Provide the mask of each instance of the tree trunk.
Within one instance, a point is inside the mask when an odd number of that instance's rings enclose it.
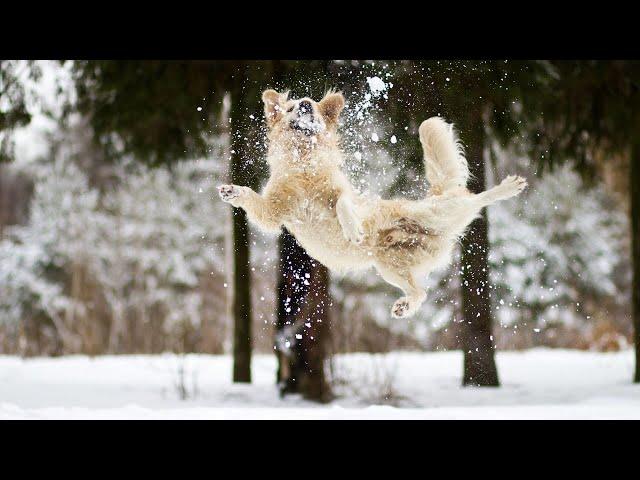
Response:
[[[463,385],[484,386],[500,386],[494,355],[494,347],[491,326],[492,322],[490,300],[488,254],[489,250],[487,212],[483,209],[482,216],[474,221],[462,241],[461,249],[462,283],[462,297],[463,321],[461,334],[464,359]],[[468,153],[469,168],[472,178],[469,183],[469,189],[476,194],[485,190],[484,133],[482,119],[479,114],[470,124],[471,131]]]
[[[633,275],[632,284],[632,312],[634,328],[634,338],[636,358],[634,382],[640,383],[640,141],[636,141],[632,148],[631,154],[630,179],[630,188],[631,200],[630,204],[631,226],[632,254]]]
[[[251,326],[252,322],[251,305],[251,282],[250,267],[249,232],[246,213],[242,208],[233,208],[233,291],[232,312],[234,320],[233,351],[233,382],[251,382]],[[242,91],[239,87],[231,96],[230,122],[231,126],[231,183],[242,186],[250,184],[251,179],[248,162],[248,152],[246,109]]]
[[[329,273],[326,267],[310,257],[290,233],[284,230],[280,238],[280,275],[278,285],[278,304],[276,332],[276,354],[278,361],[277,381],[280,386],[281,394],[292,393],[301,393],[305,398],[322,402],[330,401],[332,395],[329,384],[326,380],[324,366],[328,342],[329,326],[329,308],[331,304],[329,289]]]

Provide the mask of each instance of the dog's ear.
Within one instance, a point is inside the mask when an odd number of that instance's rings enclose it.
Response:
[[[339,116],[345,105],[345,100],[341,92],[337,92],[329,91],[318,104],[319,110],[328,126],[337,124]]]
[[[275,123],[282,117],[284,104],[288,95],[286,94],[281,94],[271,88],[263,92],[262,97],[264,104],[265,117],[269,126],[273,125]]]

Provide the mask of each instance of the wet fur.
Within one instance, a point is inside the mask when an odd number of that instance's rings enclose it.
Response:
[[[267,90],[263,95],[269,142],[267,158],[271,175],[261,195],[244,186],[226,185],[219,187],[222,199],[245,210],[250,221],[265,231],[278,232],[283,225],[292,233],[309,254],[335,272],[342,273],[374,267],[387,282],[403,290],[405,295],[396,301],[390,311],[394,317],[408,317],[414,314],[426,298],[426,293],[418,284],[416,279],[448,264],[455,244],[484,206],[519,194],[527,183],[521,177],[509,176],[500,185],[479,194],[473,194],[465,188],[469,174],[466,161],[452,126],[436,116],[424,121],[419,130],[430,188],[426,198],[416,201],[401,199],[388,200],[365,197],[357,194],[342,170],[343,157],[337,132],[338,117],[344,106],[344,98],[340,93],[330,92],[318,103],[308,98],[296,100],[289,99],[288,94]],[[302,101],[312,102],[312,114],[299,106]]]

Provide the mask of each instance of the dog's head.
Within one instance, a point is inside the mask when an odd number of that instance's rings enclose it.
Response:
[[[265,90],[262,95],[267,125],[271,133],[277,132],[278,134],[294,141],[306,142],[313,138],[317,139],[328,136],[336,131],[339,116],[346,103],[341,93],[329,91],[319,103],[307,97],[299,99],[288,99],[288,93],[279,93],[274,90]]]

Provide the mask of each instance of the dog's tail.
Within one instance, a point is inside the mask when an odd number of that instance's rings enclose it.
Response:
[[[432,117],[422,123],[419,128],[419,134],[424,153],[426,175],[430,185],[430,193],[441,194],[451,189],[459,187],[466,187],[469,176],[469,170],[462,146],[452,125],[447,123],[441,117]]]

